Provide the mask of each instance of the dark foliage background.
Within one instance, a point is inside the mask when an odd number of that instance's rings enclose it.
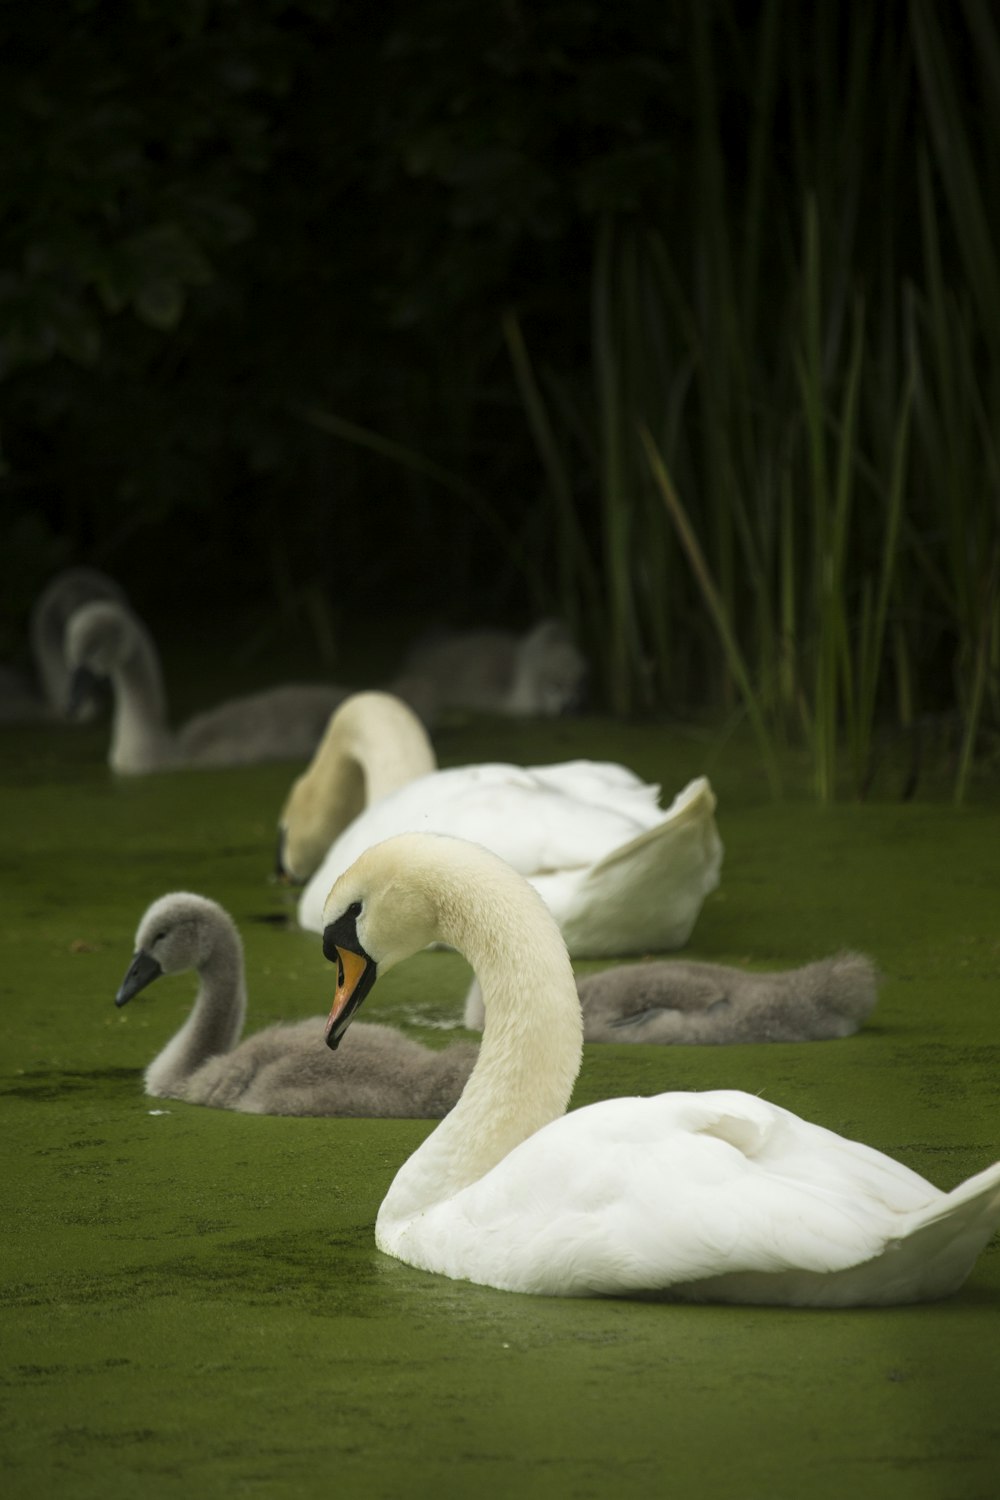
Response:
[[[474,7],[453,2],[365,6],[330,0],[194,0],[180,4],[78,0],[64,7],[4,5],[0,73],[3,122],[2,344],[4,489],[15,518],[8,585],[22,605],[43,574],[70,557],[140,574],[141,591],[154,594],[178,569],[191,590],[276,594],[314,578],[363,602],[385,586],[425,599],[429,566],[442,593],[463,602],[471,577],[486,589],[475,608],[510,606],[518,583],[476,519],[437,489],[310,429],[298,412],[316,404],[393,435],[454,470],[474,474],[514,530],[531,523],[526,471],[530,463],[498,327],[501,308],[515,301],[572,357],[581,358],[592,220],[604,209],[633,213],[678,176],[672,139],[684,130],[677,7],[647,4]]]
[[[64,562],[92,562],[123,578],[149,614],[177,599],[249,601],[294,615],[308,597],[338,620],[362,612],[519,623],[557,608],[614,645],[598,673],[619,709],[662,698],[668,680],[724,703],[734,688],[671,527],[637,522],[641,458],[610,477],[614,420],[647,419],[670,462],[728,608],[769,673],[757,599],[777,587],[779,526],[766,515],[776,454],[793,453],[787,484],[796,492],[826,433],[834,443],[851,412],[851,321],[867,338],[852,473],[884,492],[895,432],[922,400],[948,476],[946,388],[958,357],[983,398],[960,469],[980,522],[962,523],[949,577],[934,577],[929,550],[943,539],[940,501],[917,494],[933,465],[917,454],[916,521],[898,545],[915,582],[885,605],[905,627],[878,694],[902,692],[914,655],[933,662],[929,700],[949,702],[958,658],[998,651],[962,634],[996,605],[997,453],[980,454],[996,403],[1000,300],[990,216],[997,203],[998,31],[986,0],[941,9],[928,0],[889,0],[874,8],[774,0],[559,0],[539,5],[423,0],[367,5],[340,0],[78,0],[31,7],[0,4],[0,350],[4,635],[9,647],[41,582]],[[846,567],[861,544],[878,560],[888,532],[870,497],[854,504]],[[799,667],[823,623],[795,624]],[[681,661],[664,622],[663,591],[687,645]],[[918,336],[938,339],[925,374],[914,363]],[[942,352],[949,327],[974,330],[956,355]],[[616,698],[627,662],[640,674]],[[906,620],[934,619],[922,636]]]

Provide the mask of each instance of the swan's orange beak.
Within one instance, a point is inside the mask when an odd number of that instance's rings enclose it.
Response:
[[[374,982],[375,974],[375,965],[369,958],[350,949],[336,946],[335,950],[338,968],[338,980],[333,1003],[325,1031],[327,1045],[335,1050],[349,1024],[354,1011]]]

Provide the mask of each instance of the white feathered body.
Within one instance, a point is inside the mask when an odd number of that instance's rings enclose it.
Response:
[[[459,840],[403,835],[369,849],[329,894],[325,933],[383,971],[435,939],[447,941],[469,960],[482,985],[486,1022],[479,1057],[456,1106],[399,1169],[377,1214],[376,1241],[384,1251],[422,1269],[504,1290],[553,1295],[630,1295],[701,1301],[830,1306],[898,1303],[944,1297],[959,1287],[1000,1222],[1000,1161],[946,1194],[898,1162],[748,1093],[725,1091],[617,1098],[565,1114],[582,1055],[582,1016],[566,948],[548,910],[521,877],[485,850]],[[351,995],[337,992],[341,1014]]]
[[[893,1159],[743,1092],[715,1091],[612,1099],[564,1115],[521,1143],[484,1177],[418,1215],[396,1218],[395,1203],[410,1201],[409,1178],[422,1172],[419,1151],[402,1167],[379,1212],[375,1238],[380,1248],[420,1268],[506,1290],[557,1295],[663,1295],[674,1300],[826,1305],[887,1304],[947,1296],[959,1286],[1000,1220],[1000,1163],[947,1195]]]
[[[659,804],[660,789],[614,763],[579,761],[529,768],[490,763],[434,772],[399,788],[364,810],[334,842],[321,866],[308,882],[299,904],[299,923],[308,930],[322,931],[323,904],[335,880],[371,845],[402,832],[437,832],[464,838],[498,854],[536,887],[559,924],[571,953],[577,956],[612,955],[678,946],[687,940],[707,893],[718,884],[723,849],[713,817],[715,799],[705,777],[689,782],[666,811]]]

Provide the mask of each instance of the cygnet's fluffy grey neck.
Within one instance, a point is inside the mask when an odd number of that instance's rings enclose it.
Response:
[[[242,949],[238,933],[228,924],[220,923],[214,930],[211,952],[198,970],[199,985],[194,1005],[186,1022],[145,1071],[145,1086],[148,1094],[159,1097],[184,1097],[184,1084],[208,1058],[230,1051],[241,1035],[245,1018],[247,1000]]]
[[[582,1021],[573,972],[557,926],[536,893],[511,871],[495,884],[457,881],[452,903],[443,889],[439,938],[457,949],[470,961],[482,986],[486,1017],[479,1059],[456,1106],[400,1170],[379,1212],[384,1225],[453,1195],[488,1172],[519,1143],[566,1110],[582,1057]]]
[[[110,764],[115,771],[126,774],[144,771],[169,764],[174,757],[173,740],[166,723],[166,701],[158,655],[151,639],[136,620],[129,636],[129,649],[113,671],[114,703]]]

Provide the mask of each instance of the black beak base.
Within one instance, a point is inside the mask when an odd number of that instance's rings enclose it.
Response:
[[[355,1013],[374,984],[377,976],[377,964],[365,950],[357,936],[356,911],[350,909],[324,928],[323,949],[326,958],[337,965],[337,993],[325,1033],[327,1045],[333,1050],[337,1049]]]
[[[115,1005],[120,1008],[138,993],[162,975],[162,969],[158,961],[146,950],[140,949],[135,954],[115,997]]]

